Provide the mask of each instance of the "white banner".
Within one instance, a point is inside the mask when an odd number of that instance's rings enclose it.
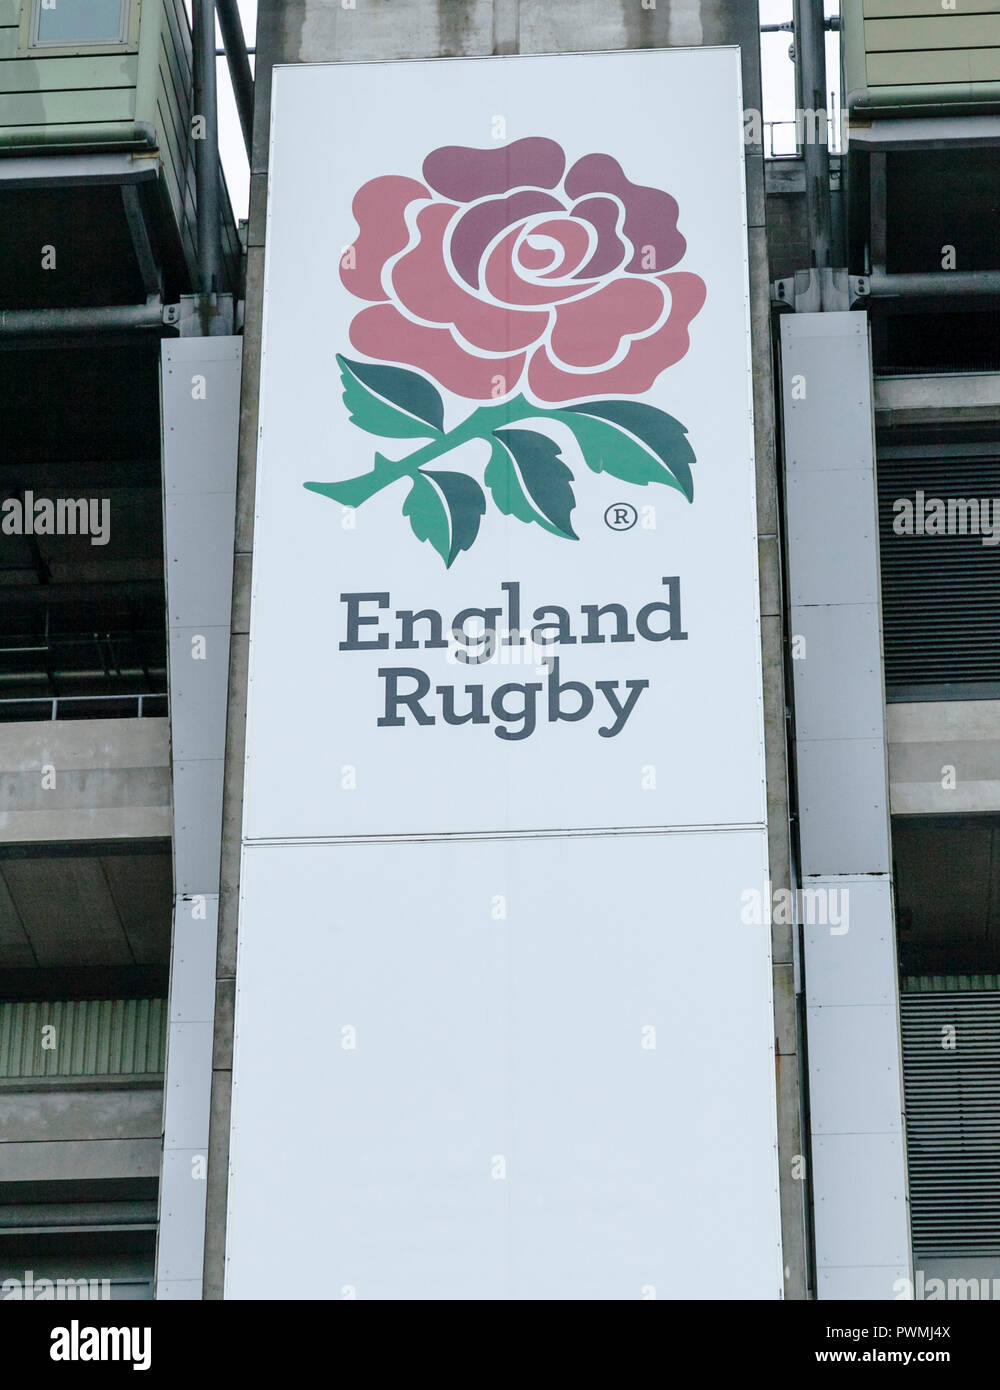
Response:
[[[769,940],[765,914],[746,920],[747,895],[764,903],[767,863],[739,51],[721,49],[277,68],[274,75],[237,994],[228,1293],[239,1297],[778,1297],[781,1287]]]
[[[742,149],[734,52],[656,53],[308,68],[278,73],[271,176],[255,562],[247,838],[269,838],[762,823],[764,802]],[[321,161],[306,133],[319,116],[336,137]]]

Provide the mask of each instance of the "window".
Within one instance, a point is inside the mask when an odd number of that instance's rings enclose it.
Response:
[[[127,42],[129,35],[130,0],[32,0],[29,43],[30,48],[65,47],[80,45],[121,45]]]

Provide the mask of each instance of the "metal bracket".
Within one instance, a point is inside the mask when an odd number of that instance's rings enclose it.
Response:
[[[846,269],[817,268],[812,266],[809,270],[797,271],[794,276],[776,280],[771,284],[771,303],[788,306],[797,312],[842,311],[850,308],[854,283],[859,277],[849,277]]]
[[[232,294],[227,293],[212,296],[188,295],[181,296],[179,303],[168,307],[172,314],[170,325],[177,329],[181,338],[204,336],[231,336],[234,330],[234,300]]]

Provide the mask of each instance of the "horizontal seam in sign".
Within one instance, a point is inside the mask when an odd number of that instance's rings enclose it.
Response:
[[[710,834],[767,831],[767,822],[740,822],[736,823],[669,826],[562,829],[438,832],[373,832],[364,834],[318,837],[314,836],[243,838],[242,847],[281,848],[291,846],[411,843],[432,842],[440,843],[521,839],[582,838],[616,836],[657,836],[684,834]]]

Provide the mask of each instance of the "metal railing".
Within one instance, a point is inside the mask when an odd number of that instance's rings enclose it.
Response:
[[[799,124],[793,119],[763,121],[765,159],[790,159],[801,157],[800,134]],[[842,155],[843,147],[840,113],[834,110],[829,114],[827,122],[828,131],[827,144],[830,155]],[[785,138],[781,138],[778,142],[782,148],[776,148],[775,131],[780,129],[786,132]]]
[[[58,720],[60,707],[108,702],[135,706],[135,715],[126,715],[121,717],[159,717],[167,714],[167,694],[163,692],[147,692],[143,694],[81,695],[49,697],[12,697],[0,699],[0,722],[9,721],[9,714],[4,711],[14,706],[48,706],[51,713],[39,717]],[[75,714],[63,714],[64,718],[84,718],[89,716],[83,713]],[[152,702],[159,702],[159,708],[149,708]]]

